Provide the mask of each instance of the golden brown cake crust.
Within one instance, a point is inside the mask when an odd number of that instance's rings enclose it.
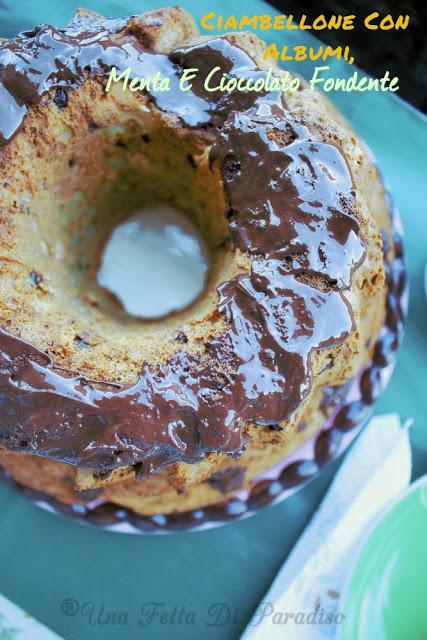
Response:
[[[168,362],[180,345],[170,337],[185,334],[187,353],[197,353],[206,337],[221,333],[226,325],[217,310],[217,286],[251,270],[252,258],[248,253],[231,248],[225,211],[227,206],[220,166],[210,163],[211,137],[187,128],[176,115],[159,110],[147,95],[125,92],[115,84],[106,100],[103,81],[88,76],[83,85],[67,94],[67,109],[59,109],[50,93],[28,111],[20,133],[1,151],[0,164],[5,190],[0,216],[0,279],[3,293],[0,302],[0,326],[34,344],[49,355],[62,371],[78,372],[88,378],[123,385],[133,384],[143,363]],[[247,421],[242,431],[248,443],[238,462],[223,453],[210,453],[195,464],[176,462],[144,479],[135,481],[135,467],[122,464],[107,477],[24,453],[0,452],[0,461],[20,483],[49,493],[65,503],[81,499],[75,492],[100,488],[104,498],[142,513],[171,512],[216,502],[221,495],[214,475],[232,466],[243,469],[243,486],[248,486],[254,477],[287,456],[323,426],[324,416],[320,408],[323,387],[342,385],[356,374],[371,356],[369,344],[378,333],[385,314],[384,270],[379,229],[389,225],[383,190],[375,168],[353,131],[324,97],[303,86],[301,91],[284,96],[288,110],[319,144],[326,143],[340,149],[351,172],[355,194],[354,211],[367,254],[353,274],[350,287],[344,294],[353,311],[355,328],[342,343],[312,351],[310,358],[313,380],[311,390],[289,418],[280,422],[281,431]],[[194,306],[159,323],[142,323],[126,317],[115,301],[97,287],[95,277],[101,252],[110,230],[141,203],[153,203],[161,199],[189,213],[209,242],[214,257],[208,292]],[[193,18],[178,8],[145,13],[126,23],[125,34],[162,53],[207,41],[197,35]],[[221,37],[249,53],[260,69],[264,66],[261,42],[252,34],[242,33]],[[97,20],[96,14],[81,12],[82,20]],[[326,284],[319,277],[317,286]],[[304,422],[307,429],[296,428]],[[90,222],[91,234],[85,233]]]

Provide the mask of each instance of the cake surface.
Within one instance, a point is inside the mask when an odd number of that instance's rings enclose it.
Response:
[[[106,499],[142,513],[183,510],[216,501],[232,493],[290,453],[323,425],[322,390],[346,384],[370,358],[370,348],[385,316],[384,268],[380,230],[388,227],[387,207],[377,170],[349,127],[324,98],[305,87],[294,95],[279,92],[208,94],[199,80],[185,94],[174,86],[182,70],[199,66],[201,79],[215,65],[232,77],[265,76],[261,41],[247,33],[201,39],[189,15],[178,9],[168,9],[111,21],[83,10],[65,31],[43,25],[0,46],[1,137],[0,162],[3,188],[0,215],[0,462],[19,482],[51,494],[65,502],[83,500],[95,489]],[[187,213],[201,229],[212,253],[212,269],[205,294],[192,307],[158,322],[139,321],[129,317],[95,281],[101,253],[112,228],[141,205],[167,203]],[[105,87],[112,64],[120,71],[130,66],[137,77],[157,69],[174,79],[172,92],[129,92],[114,84],[107,95]]]

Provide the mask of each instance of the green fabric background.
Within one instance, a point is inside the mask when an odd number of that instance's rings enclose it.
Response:
[[[316,480],[284,503],[267,509],[250,519],[205,532],[154,537],[120,535],[84,527],[40,510],[10,488],[0,486],[0,590],[68,640],[124,638],[129,639],[228,639],[237,638],[325,491],[336,467],[336,462]],[[377,413],[397,411],[405,418],[413,415],[415,421],[411,434],[414,450],[414,477],[427,472],[427,343],[426,300],[423,290],[423,271],[427,256],[427,173],[426,169],[427,133],[426,119],[396,97],[372,93],[362,94],[332,94],[332,98],[372,148],[400,209],[404,224],[411,285],[410,313],[404,342],[396,371],[387,390],[375,407]],[[0,5],[0,36],[11,36],[38,23],[47,22],[62,26],[72,17],[74,0],[1,0]],[[198,18],[209,10],[249,14],[273,10],[257,0],[236,1],[200,0],[179,2]],[[147,627],[138,626],[140,607],[147,602],[166,603],[165,611],[183,607],[195,616],[195,624],[162,624],[158,620]],[[80,605],[93,601],[96,611],[128,612],[128,625],[101,624],[81,614],[66,616],[61,610],[61,601],[73,597]],[[126,0],[113,2],[86,0],[85,6],[111,16],[118,16],[164,6],[167,2]],[[217,602],[226,602],[234,618],[222,626],[210,626],[209,608]],[[285,36],[275,34],[271,39],[287,41],[290,45],[314,41],[309,33],[291,32]],[[348,73],[348,66],[337,62],[334,66],[336,75]],[[299,64],[296,68],[302,73],[310,71],[312,65]]]

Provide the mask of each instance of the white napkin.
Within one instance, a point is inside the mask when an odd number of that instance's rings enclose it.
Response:
[[[411,474],[411,451],[406,423],[402,428],[398,414],[390,414],[372,419],[348,453],[318,510],[295,546],[251,620],[242,637],[246,640],[272,640],[286,637],[286,640],[318,640],[337,637],[337,626],[333,620],[339,621],[339,600],[341,588],[352,563],[360,536],[380,511],[409,485]]]
[[[62,640],[59,636],[55,634],[17,606],[0,594],[0,639],[11,640]]]

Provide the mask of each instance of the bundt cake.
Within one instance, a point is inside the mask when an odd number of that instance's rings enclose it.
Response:
[[[120,19],[107,19],[82,9],[65,30],[43,25],[3,42],[0,48],[0,464],[22,485],[53,496],[62,503],[83,503],[95,497],[143,514],[172,513],[214,504],[245,487],[319,431],[325,421],[324,394],[351,381],[369,360],[385,314],[385,285],[381,230],[389,234],[387,203],[375,166],[351,129],[325,98],[302,83],[298,91],[207,91],[203,80],[213,67],[233,78],[263,78],[267,72],[262,42],[248,32],[201,38],[191,16],[177,7]],[[188,308],[155,321],[132,318],[96,281],[103,249],[113,229],[139,208],[168,204],[189,216],[208,243],[212,263],[204,293]],[[117,81],[105,90],[113,66],[118,74],[130,67],[135,78],[159,73],[170,78],[170,91],[128,91]],[[199,69],[188,91],[177,86],[184,69]]]

